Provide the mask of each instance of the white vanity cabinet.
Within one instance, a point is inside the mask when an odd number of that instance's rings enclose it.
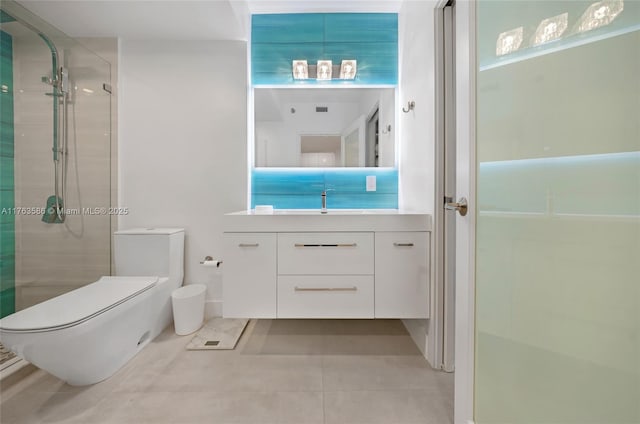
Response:
[[[374,234],[370,232],[322,232],[320,233],[278,233],[277,318],[374,318]]]
[[[375,236],[375,318],[429,318],[429,282],[430,278],[429,257],[429,232],[377,232]]]
[[[276,242],[277,238],[275,233],[224,233],[224,266],[223,293],[224,300],[223,307],[223,316],[231,318],[276,318],[277,295],[276,272],[277,261],[276,250]]]
[[[265,215],[254,215],[251,210],[225,215],[225,234],[223,312],[224,317],[259,318],[428,318],[430,301],[429,284],[430,275],[429,252],[431,216],[423,214],[405,214],[393,210],[357,213],[344,211],[331,211],[326,215],[304,211],[290,211]]]

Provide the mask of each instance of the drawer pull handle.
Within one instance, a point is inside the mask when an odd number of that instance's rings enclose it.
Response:
[[[413,247],[414,245],[414,243],[401,243],[393,242],[394,246],[399,247]]]
[[[259,245],[259,243],[241,243],[237,245],[240,247],[258,247]]]
[[[311,291],[315,292],[320,291],[357,291],[357,287],[333,287],[335,288],[329,287],[325,287],[315,288],[311,287],[309,288],[296,286],[294,289],[296,292]]]
[[[352,247],[356,247],[357,243],[334,244],[307,244],[297,243],[293,245],[297,248],[318,247],[322,248],[329,247],[336,247],[341,248]]]

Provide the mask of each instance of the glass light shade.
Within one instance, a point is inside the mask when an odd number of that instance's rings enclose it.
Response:
[[[568,13],[564,13],[541,21],[537,28],[534,36],[533,45],[537,46],[560,38],[566,30],[568,25]]]
[[[342,60],[340,70],[340,79],[354,79],[357,71],[357,60]]]
[[[306,60],[294,60],[292,63],[292,68],[293,78],[296,79],[308,79],[308,64]]]
[[[332,60],[319,60],[317,63],[317,73],[316,80],[331,80],[332,76]]]
[[[499,34],[498,39],[496,45],[496,55],[499,56],[505,55],[517,51],[520,47],[523,40],[523,27],[518,27],[518,28],[503,32]]]
[[[577,32],[586,32],[609,24],[624,10],[624,0],[605,0],[593,4],[584,12],[577,25],[578,25]]]

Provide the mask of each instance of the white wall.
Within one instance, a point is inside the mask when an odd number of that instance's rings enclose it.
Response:
[[[408,101],[415,101],[415,109],[407,114],[400,111],[401,136],[400,141],[400,205],[405,208],[433,214],[434,207],[433,202],[435,189],[434,178],[435,159],[434,154],[435,119],[434,102],[435,89],[434,84],[434,30],[433,26],[434,14],[434,1],[405,1],[399,15],[400,94],[399,108],[407,108]]]
[[[435,181],[435,75],[434,50],[435,46],[434,27],[434,11],[435,3],[431,1],[415,1],[409,0],[404,2],[399,17],[400,93],[399,108],[407,108],[408,101],[415,101],[415,109],[408,113],[399,112],[400,135],[399,156],[399,204],[401,208],[434,214]],[[429,359],[429,344],[433,345],[433,341],[429,338],[429,320],[404,320],[405,325],[422,353]],[[431,284],[431,300],[435,299],[435,286]],[[434,249],[432,236],[432,263]],[[434,281],[433,271],[430,280]],[[438,310],[432,306],[430,310]]]
[[[224,259],[221,243],[223,214],[247,208],[247,108],[246,41],[143,41],[121,40],[119,64],[119,206],[129,208],[130,213],[119,220],[119,228],[158,226],[184,227],[186,231],[185,262],[185,283],[208,283],[208,301],[222,299],[221,275],[211,269],[200,266],[198,262],[208,255]],[[221,304],[208,303],[208,314],[219,313]]]

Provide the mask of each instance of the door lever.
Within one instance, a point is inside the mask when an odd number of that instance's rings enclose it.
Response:
[[[462,216],[466,216],[468,208],[467,202],[467,198],[462,197],[457,201],[459,202],[453,202],[452,203],[451,198],[445,198],[445,203],[444,208],[447,210],[457,210],[460,215]]]

